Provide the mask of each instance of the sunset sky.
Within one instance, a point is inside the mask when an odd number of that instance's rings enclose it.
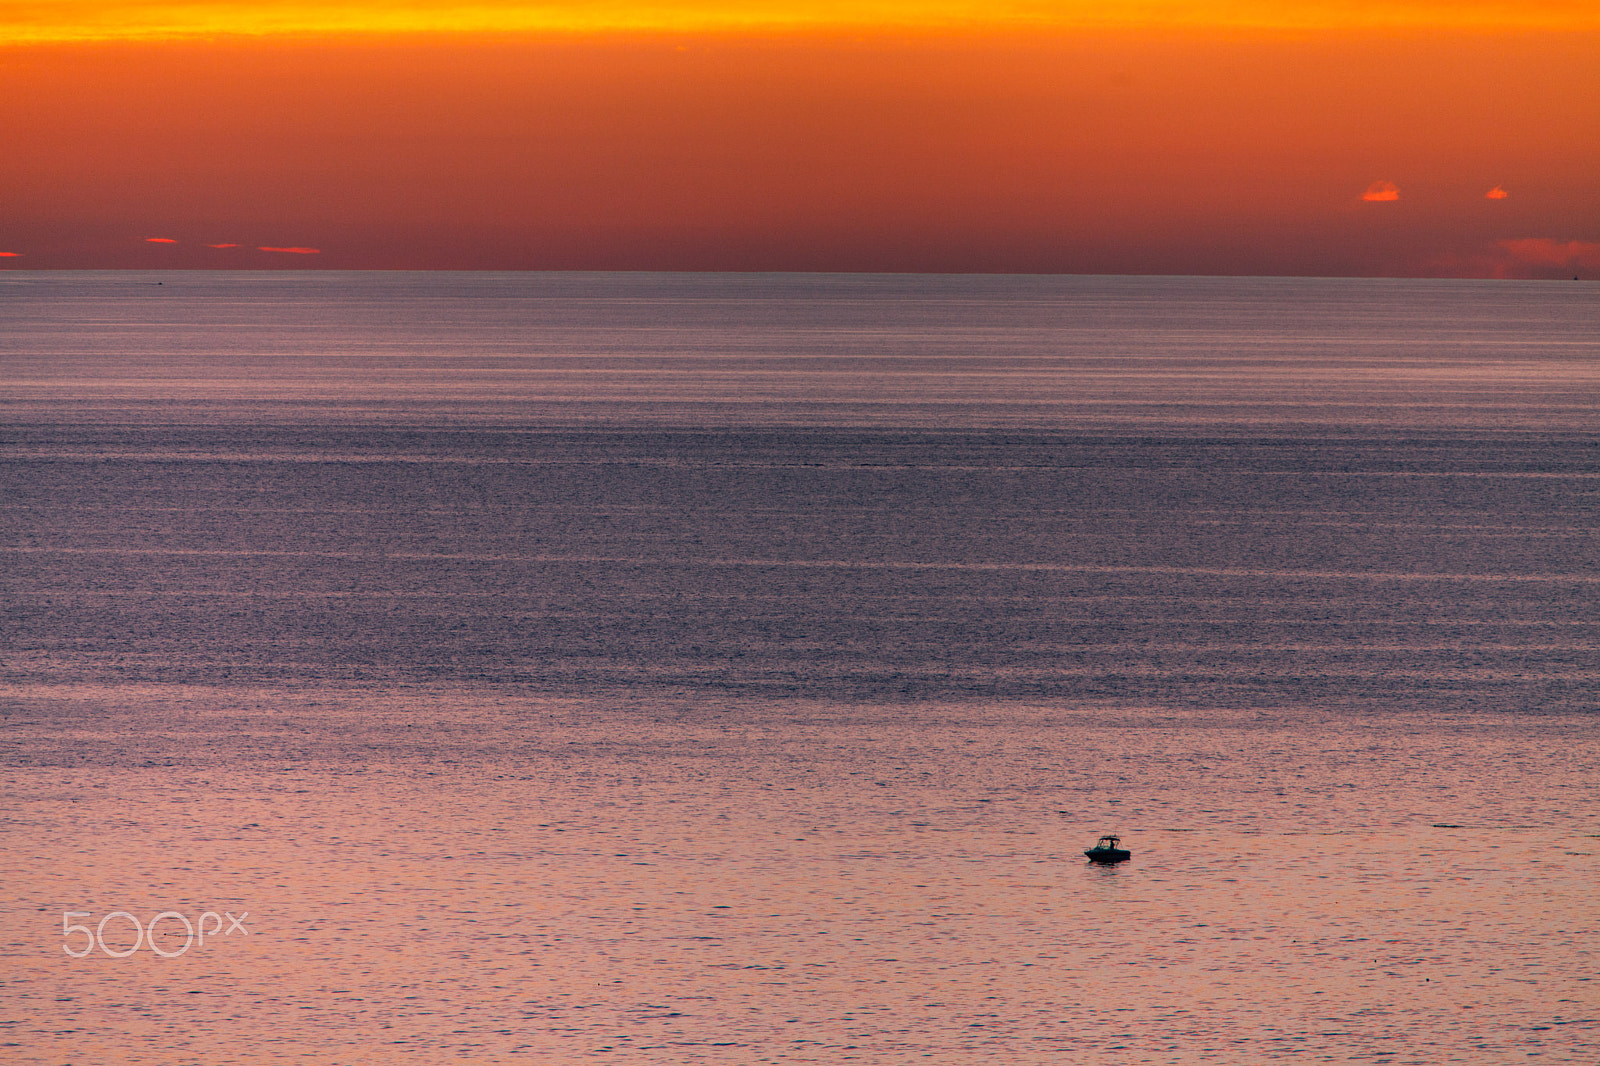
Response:
[[[439,3],[0,0],[0,269],[130,267],[894,270],[1600,277],[1600,5],[1592,1],[1304,3],[1229,2],[1053,3],[1022,0],[748,0]]]

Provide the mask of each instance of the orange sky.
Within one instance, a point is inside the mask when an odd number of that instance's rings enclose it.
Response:
[[[1600,4],[1186,4],[1159,0],[1139,5],[766,3],[477,5],[12,3],[0,0],[0,83],[0,269],[149,266],[943,270],[1562,276],[1600,271]]]

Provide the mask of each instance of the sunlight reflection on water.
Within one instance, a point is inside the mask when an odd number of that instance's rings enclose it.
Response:
[[[564,1062],[625,1050],[642,1061],[1041,1061],[1090,1052],[1117,1061],[1242,1061],[1296,1053],[1405,1062],[1494,1061],[1536,1050],[1573,1057],[1600,1047],[1591,956],[1594,919],[1593,735],[1585,719],[1545,718],[1512,730],[1490,715],[1389,722],[1284,714],[1171,717],[1138,709],[922,705],[890,709],[804,703],[548,701],[425,689],[402,694],[189,692],[186,706],[155,693],[95,699],[71,692],[45,715],[11,715],[6,872],[14,1040],[47,1059],[289,1062],[395,1053]],[[59,958],[59,911],[224,910],[249,911],[249,940],[219,940],[179,958]],[[1102,868],[1080,855],[1100,832],[1115,830],[1135,852],[1130,863]]]

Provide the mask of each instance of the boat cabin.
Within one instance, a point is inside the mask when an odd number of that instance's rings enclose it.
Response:
[[[1094,848],[1088,850],[1084,853],[1091,861],[1103,863],[1115,863],[1131,858],[1131,851],[1121,848],[1119,836],[1111,835],[1103,835],[1099,840]]]

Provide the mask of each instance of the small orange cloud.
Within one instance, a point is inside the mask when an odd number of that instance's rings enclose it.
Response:
[[[1396,201],[1400,199],[1399,188],[1391,181],[1379,180],[1372,183],[1362,195],[1361,200],[1374,202],[1383,201]]]
[[[1501,186],[1497,186],[1485,193],[1485,198],[1495,200],[1506,199],[1509,195]]]
[[[206,246],[214,249],[233,248],[240,247],[235,243],[218,243],[216,244],[210,244]]]
[[[6,251],[0,251],[0,257],[20,257],[22,253],[18,253]]]
[[[276,247],[260,246],[257,250],[268,252],[299,254],[320,254],[320,249],[305,247]]]
[[[159,237],[151,237],[143,239],[149,243],[159,243],[174,244],[178,243],[175,239]]]

